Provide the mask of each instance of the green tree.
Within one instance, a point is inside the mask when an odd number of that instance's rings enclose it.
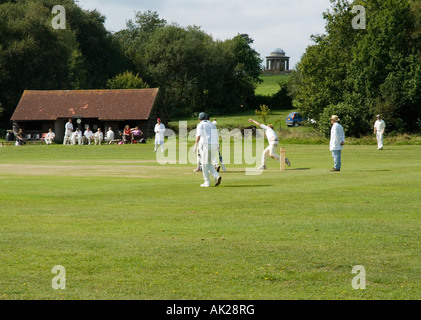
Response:
[[[68,63],[74,46],[76,46],[76,39],[70,30],[53,30],[51,23],[52,16],[51,7],[47,7],[40,1],[20,1],[15,3],[9,2],[0,5],[0,86],[1,90],[0,101],[4,108],[0,126],[7,127],[11,116],[22,94],[25,89],[59,89],[69,86],[69,67]]]
[[[125,57],[120,45],[104,27],[104,17],[96,11],[86,11],[77,6],[73,0],[64,0],[59,2],[66,8],[66,29],[55,30],[52,25],[53,14],[52,9],[58,2],[54,0],[19,0],[15,1],[1,1],[0,7],[0,103],[4,109],[0,122],[0,126],[6,127],[10,125],[9,120],[25,89],[42,90],[105,88],[107,80],[119,73],[129,69],[131,65]]]
[[[290,84],[290,90],[294,99],[294,106],[298,108],[306,115],[317,120],[323,132],[327,132],[326,127],[331,112],[341,113],[348,124],[343,124],[348,134],[357,135],[370,133],[375,114],[381,113],[388,124],[389,130],[406,131],[416,130],[416,118],[421,117],[420,67],[420,24],[419,1],[395,0],[374,0],[358,1],[332,0],[332,10],[324,14],[326,21],[326,34],[312,37],[316,44],[308,47],[298,66],[297,70]],[[366,8],[367,22],[366,29],[353,29],[351,23],[355,15],[350,11],[354,5],[362,5]]]
[[[122,73],[107,81],[107,87],[111,89],[140,89],[149,88],[149,85],[142,80],[143,79],[139,77],[139,74],[134,75],[131,71],[127,71],[123,73]]]

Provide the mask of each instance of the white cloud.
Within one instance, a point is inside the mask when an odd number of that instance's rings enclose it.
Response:
[[[157,11],[160,17],[170,23],[176,23],[182,26],[195,25],[200,26],[203,31],[211,35],[216,39],[223,40],[234,37],[239,33],[247,33],[254,41],[253,48],[260,54],[263,60],[274,49],[280,47],[291,57],[291,68],[299,61],[307,46],[311,44],[310,36],[314,34],[323,33],[325,24],[321,14],[331,7],[329,0],[190,0],[121,0],[117,1],[107,0],[81,0],[77,3],[84,9],[96,9],[106,16],[106,29],[113,31],[118,31],[124,28],[128,19],[134,19],[134,11]]]

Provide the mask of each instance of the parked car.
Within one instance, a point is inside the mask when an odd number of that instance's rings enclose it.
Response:
[[[288,127],[297,126],[302,124],[302,122],[306,121],[306,118],[302,117],[300,113],[296,112],[291,112],[286,118],[286,124]]]

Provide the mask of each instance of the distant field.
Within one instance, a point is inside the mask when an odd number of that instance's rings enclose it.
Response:
[[[259,84],[255,91],[256,95],[272,95],[279,91],[280,88],[278,82],[285,82],[289,81],[289,76],[285,75],[262,75],[261,74],[260,79],[264,81],[260,84]]]
[[[419,254],[421,227],[421,185],[421,146],[387,146],[380,152],[373,146],[346,146],[343,155],[343,171],[331,174],[332,159],[326,145],[286,144],[287,154],[293,165],[284,172],[279,172],[279,164],[269,158],[267,171],[260,175],[250,176],[245,174],[246,164],[228,165],[220,187],[199,188],[203,175],[192,172],[192,164],[158,165],[152,144],[117,146],[44,146],[0,147],[0,234],[0,299],[184,299],[316,299],[419,299],[421,290],[421,259]],[[52,268],[58,264],[66,268],[66,289],[57,291],[52,288]],[[366,290],[354,290],[352,268],[361,264],[366,270]],[[233,148],[231,155],[224,154],[225,159],[233,158]]]

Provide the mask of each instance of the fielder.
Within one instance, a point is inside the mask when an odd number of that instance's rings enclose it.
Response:
[[[382,120],[380,115],[377,115],[377,119],[374,125],[374,133],[376,136],[377,141],[378,145],[378,150],[383,150],[383,139],[386,125],[384,121],[385,120]]]
[[[154,128],[155,136],[155,147],[154,152],[156,152],[157,151],[159,146],[161,146],[161,151],[164,152],[164,147],[163,149],[165,134],[165,125],[162,123],[160,117],[159,119],[158,117],[157,122]]]
[[[273,125],[270,124],[266,126],[266,125],[261,124],[256,121],[252,119],[247,120],[254,123],[257,126],[263,129],[267,138],[269,145],[263,152],[262,157],[262,161],[261,166],[256,169],[261,170],[265,170],[266,168],[266,162],[268,155],[277,161],[280,161],[280,157],[276,152],[276,150],[279,144],[279,140],[277,135],[274,129]],[[289,166],[291,166],[291,163],[287,157],[284,162]]]

